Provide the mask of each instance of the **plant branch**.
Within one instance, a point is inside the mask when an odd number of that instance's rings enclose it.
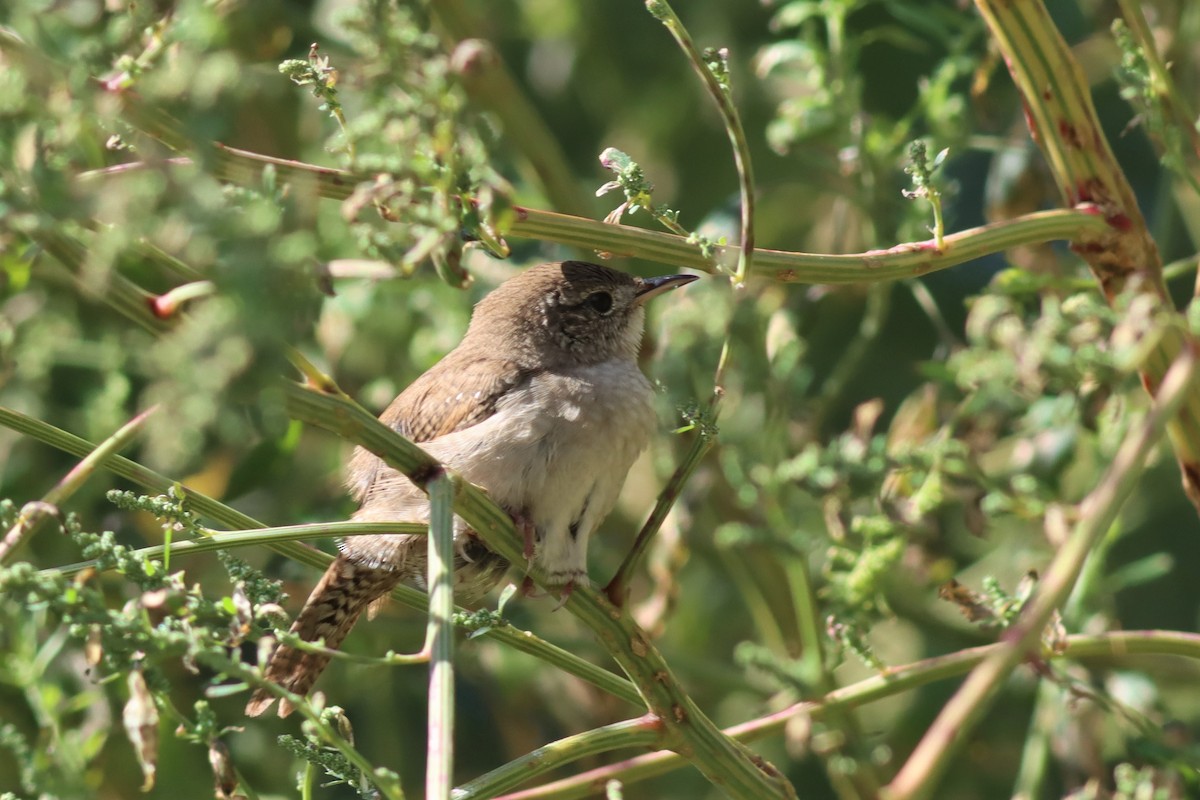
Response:
[[[724,49],[700,54],[690,35],[667,0],[647,0],[647,10],[664,24],[686,56],[693,69],[716,104],[733,150],[735,166],[738,175],[741,208],[740,245],[734,283],[738,286],[743,285],[749,276],[754,255],[754,182],[748,144],[737,109],[732,100],[728,67],[728,53]]]
[[[719,731],[677,683],[669,667],[646,634],[634,622],[628,613],[615,607],[589,585],[576,587],[567,600],[566,608],[589,627],[638,688],[650,712],[664,723],[664,743],[686,754],[693,765],[715,784],[736,798],[794,797],[794,789],[776,769]],[[417,446],[382,423],[336,389],[322,391],[289,382],[282,387],[288,413],[296,419],[322,427],[366,448],[426,491],[430,481],[445,469]],[[454,510],[496,552],[515,563],[524,563],[522,542],[509,515],[494,504],[481,489],[464,482],[455,496]],[[545,587],[543,571],[533,564],[528,572],[535,582]]]
[[[629,583],[653,537],[658,533],[675,503],[680,497],[684,487],[704,457],[716,442],[716,434],[707,423],[701,422],[698,426],[697,434],[684,458],[679,464],[666,485],[657,498],[655,506],[647,520],[642,527],[614,576],[606,586],[604,592],[609,601],[617,606],[622,606],[626,601],[629,589]]]
[[[933,240],[901,244],[890,248],[851,254],[826,255],[758,248],[754,250],[755,274],[789,283],[820,284],[868,283],[916,277],[945,269],[1018,246],[1060,240],[1074,240],[1103,233],[1111,228],[1096,205],[1085,203],[1075,208],[1039,212],[946,235],[940,252]],[[516,205],[508,235],[556,243],[623,257],[640,258],[711,273],[719,270],[719,265],[736,265],[740,247],[715,245],[712,258],[707,258],[683,236],[626,225],[608,223]],[[300,190],[310,190],[325,198],[343,200],[349,197],[358,183],[369,178],[342,170],[271,157],[217,144],[216,174],[225,181],[256,186],[267,163],[277,170],[280,181],[291,181]],[[81,181],[121,175],[110,168],[80,174]]]
[[[153,406],[136,416],[93,449],[38,501],[26,505],[19,514],[17,521],[10,529],[0,543],[0,565],[10,562],[18,547],[33,534],[43,520],[49,516],[59,514],[59,506],[73,495],[92,474],[139,433],[150,415],[156,411],[159,406]]]
[[[822,719],[835,707],[846,711],[926,685],[965,674],[988,658],[1008,647],[1007,643],[996,643],[958,651],[889,669],[879,674],[829,693],[819,700],[796,703],[780,711],[725,729],[726,734],[747,742],[782,733],[793,719]],[[1118,661],[1138,655],[1177,656],[1200,661],[1200,634],[1174,631],[1150,630],[1067,636],[1062,652],[1045,653],[1047,659],[1095,660]],[[684,766],[685,762],[677,753],[658,751],[588,771],[551,783],[503,796],[500,800],[570,800],[589,797],[609,780],[616,779],[627,785],[659,776]]]
[[[520,630],[502,621],[490,625],[482,635],[539,659],[631,704],[642,705],[641,695],[630,682],[567,651],[542,639],[529,631]],[[266,526],[245,514],[191,489],[179,486],[188,507],[203,517],[232,528],[268,530],[262,543],[285,557],[320,571],[328,567],[332,557],[316,549],[295,543],[288,534],[272,536]],[[83,457],[96,448],[92,443],[37,419],[0,406],[0,424],[65,452]],[[103,465],[106,469],[152,492],[164,493],[177,484],[169,478],[116,454]],[[428,599],[424,593],[402,584],[392,591],[391,598],[403,606],[422,612],[428,609]],[[191,543],[173,543],[174,552]],[[478,630],[464,621],[463,626],[469,630]],[[240,531],[223,535],[232,536],[249,533]],[[465,610],[460,618],[465,620],[468,616]]]
[[[1099,484],[1079,505],[1079,520],[1064,544],[1060,547],[1034,593],[1015,624],[1005,632],[1004,647],[984,660],[940,713],[888,788],[888,800],[913,800],[932,796],[937,782],[972,729],[986,713],[1008,675],[1036,648],[1053,612],[1065,602],[1089,554],[1116,519],[1122,505],[1134,489],[1150,452],[1162,437],[1169,422],[1193,390],[1197,359],[1195,352],[1188,349],[1166,374],[1151,413],[1137,430],[1125,440]]]
[[[658,719],[650,715],[607,725],[546,744],[483,775],[458,787],[455,793],[455,800],[478,800],[495,797],[543,774],[590,756],[631,747],[652,747],[658,745],[662,737],[663,726]]]
[[[449,800],[453,786],[454,726],[453,621],[454,606],[453,585],[453,570],[455,553],[453,513],[452,509],[455,493],[455,480],[446,472],[429,481],[430,514],[426,584],[429,588],[429,618],[426,645],[430,660],[427,729],[427,751],[425,797],[429,800]]]
[[[335,537],[342,538],[351,536],[402,533],[410,535],[424,535],[429,527],[423,523],[374,523],[354,521],[328,522],[228,531],[206,529],[204,538],[178,541],[145,547],[133,551],[133,555],[149,561],[158,561],[167,556],[171,557],[260,545],[267,545],[277,542],[290,542]],[[98,567],[99,562],[92,560],[42,570],[43,574],[53,572],[67,576]]]
[[[1082,231],[1073,240],[1073,249],[1087,261],[1106,298],[1112,304],[1128,288],[1167,313],[1175,312],[1164,285],[1159,254],[1129,184],[1105,138],[1082,70],[1040,0],[976,0],[977,6],[1001,52],[1023,101],[1032,136],[1046,158],[1066,204],[1094,203],[1110,225],[1105,229]],[[1200,393],[1195,393],[1168,427],[1168,434],[1181,468],[1184,489],[1193,504],[1200,511]],[[1164,332],[1140,370],[1144,387],[1154,396],[1166,373],[1182,351],[1195,346],[1195,338],[1182,326],[1164,326]]]

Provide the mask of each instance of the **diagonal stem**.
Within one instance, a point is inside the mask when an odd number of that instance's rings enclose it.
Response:
[[[92,474],[140,432],[149,416],[157,410],[158,406],[153,406],[129,421],[89,453],[37,502],[29,504],[20,514],[17,521],[0,542],[0,565],[8,563],[22,543],[32,535],[44,519],[58,513],[58,506],[72,496]]]
[[[531,632],[501,622],[489,625],[483,635],[515,650],[528,654],[579,678],[614,696],[634,705],[642,705],[641,696],[630,682],[562,648],[545,641]],[[37,419],[0,406],[0,424],[65,452],[83,457],[96,448],[92,443]],[[193,489],[179,487],[188,506],[202,516],[230,528],[268,530],[262,523]],[[293,535],[267,532],[260,543],[290,559],[320,571],[326,570],[333,557],[318,550],[296,543]],[[110,458],[104,465],[106,469],[152,492],[164,493],[177,484],[174,480],[119,455]],[[423,612],[429,607],[425,593],[401,584],[392,590],[391,598],[403,606]],[[462,626],[469,630],[477,630],[468,620],[467,612],[458,609]],[[248,530],[238,534],[230,533],[225,536],[248,536],[254,532]],[[174,543],[173,550],[181,547],[186,543]]]
[[[796,796],[793,787],[775,768],[732,739],[722,734],[678,683],[665,659],[628,613],[617,608],[591,586],[579,586],[569,597],[565,606],[595,634],[610,654],[636,685],[650,712],[664,723],[664,743],[688,756],[690,762],[707,778],[734,797],[752,799]],[[295,419],[322,427],[366,448],[427,492],[431,481],[445,473],[445,468],[415,444],[399,435],[337,389],[322,391],[287,382],[281,387],[289,414]],[[514,563],[523,563],[523,545],[510,516],[496,505],[481,489],[464,482],[457,491],[453,510],[496,552]],[[532,564],[528,572],[534,581],[545,587],[543,570]]]
[[[1057,551],[1044,577],[1015,624],[1006,632],[1004,647],[987,658],[971,674],[936,719],[890,785],[886,797],[890,800],[916,800],[933,796],[936,785],[972,728],[981,720],[999,692],[1003,682],[1022,661],[1034,655],[1044,629],[1055,610],[1065,602],[1090,552],[1112,525],[1123,504],[1135,488],[1151,449],[1160,441],[1168,425],[1194,387],[1197,357],[1190,349],[1180,356],[1165,376],[1153,409],[1137,431],[1124,442],[1097,487],[1079,505],[1079,520],[1063,546]]]

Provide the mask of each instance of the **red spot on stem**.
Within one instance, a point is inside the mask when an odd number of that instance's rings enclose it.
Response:
[[[174,315],[176,308],[175,304],[165,297],[159,296],[152,296],[145,299],[149,309],[154,316],[159,319],[167,319]]]
[[[1078,134],[1076,127],[1065,119],[1058,120],[1058,128],[1060,136],[1065,140],[1068,145],[1077,149],[1082,149],[1083,146]]]
[[[1124,232],[1131,230],[1133,223],[1129,216],[1121,212],[1116,212],[1105,216],[1105,220],[1109,225],[1118,230]]]

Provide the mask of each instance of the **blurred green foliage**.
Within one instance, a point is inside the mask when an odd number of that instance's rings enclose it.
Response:
[[[628,157],[670,220],[710,241],[737,241],[736,176],[721,122],[671,38],[639,2],[522,0],[390,2],[16,0],[0,8],[0,22],[24,47],[0,46],[0,404],[98,442],[150,403],[162,405],[131,457],[272,525],[346,518],[352,508],[339,484],[344,445],[289,421],[275,389],[289,345],[305,353],[375,411],[459,341],[473,302],[509,274],[541,260],[597,255],[509,237],[507,261],[492,257],[514,202],[556,211],[559,184],[597,220],[612,206],[592,196],[610,176],[598,158],[609,147]],[[732,342],[717,444],[686,488],[632,591],[634,608],[691,695],[721,726],[743,722],[824,691],[802,635],[803,619],[818,620],[826,640],[823,666],[843,685],[896,665],[994,640],[1056,545],[1043,526],[1049,507],[1085,497],[1148,405],[1135,376],[1151,315],[1136,303],[1109,309],[1066,248],[1046,244],[999,255],[921,280],[830,289],[754,282],[734,297],[724,279],[705,280],[659,304],[649,325],[643,366],[659,384],[660,434],[591,552],[592,579],[606,581],[692,438],[683,419],[708,400],[723,340]],[[815,252],[854,252],[930,238],[930,206],[904,194],[935,187],[950,231],[1057,203],[983,22],[952,0],[797,0],[774,3],[678,4],[698,45],[729,48],[730,81],[756,160],[759,245]],[[252,660],[276,598],[258,573],[226,558],[195,557],[155,572],[120,548],[160,543],[166,526],[194,526],[183,511],[112,504],[104,490],[130,487],[98,474],[69,503],[64,535],[47,525],[0,580],[0,790],[23,796],[130,797],[144,780],[117,720],[129,696],[125,674],[144,672],[163,718],[154,797],[212,797],[210,760],[232,766],[259,797],[294,796],[305,740],[275,741],[294,725],[242,718],[245,695],[215,690],[234,654]],[[1017,674],[943,786],[941,797],[1005,798],[1017,788],[1039,797],[1130,797],[1154,784],[1174,798],[1195,791],[1200,706],[1194,664],[1119,659]],[[1200,525],[1168,456],[1157,460],[1062,611],[1066,631],[1197,627],[1200,589],[1188,569],[1200,559]],[[557,738],[641,713],[545,665],[483,638],[460,645],[457,770],[464,781]],[[1048,4],[1082,60],[1108,133],[1166,260],[1192,256],[1200,239],[1194,181],[1169,122],[1154,122],[1167,169],[1120,94],[1138,100],[1139,63],[1113,43],[1111,4],[1065,0]],[[897,769],[951,690],[939,684],[863,707],[850,727],[831,719],[754,745],[810,797],[846,796],[839,774]],[[417,793],[424,773],[424,670],[334,662],[321,688],[353,721],[355,746]],[[236,187],[224,181],[214,143],[379,175],[338,204],[268,172]],[[9,529],[23,503],[41,497],[75,461],[45,445],[0,429],[0,528]],[[1146,4],[1183,95],[1195,96],[1200,9],[1167,1]],[[509,620],[600,664],[604,652],[572,618],[541,601],[513,600],[503,611]],[[347,650],[369,654],[417,649],[424,620],[394,609],[352,635]],[[473,70],[506,69],[541,120],[505,116],[510,98],[471,92]],[[716,796],[696,771],[686,769],[623,790],[625,798]],[[311,570],[255,550],[241,553],[254,566],[282,579],[293,606],[317,578]],[[215,288],[159,321],[144,310],[170,289],[203,279]],[[548,179],[522,125],[547,127],[569,173]],[[95,556],[119,560],[120,573],[68,579],[35,571]],[[914,187],[908,148],[914,139],[949,155]],[[167,118],[182,143],[146,136],[143,114]],[[616,266],[650,275],[670,268],[615,258]],[[974,593],[937,598],[952,577]],[[136,160],[147,168],[100,175],[93,172]],[[350,785],[318,790],[318,796],[355,797]],[[487,39],[495,52],[457,40]]]

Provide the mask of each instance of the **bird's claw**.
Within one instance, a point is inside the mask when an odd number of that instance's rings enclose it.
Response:
[[[559,596],[559,601],[552,610],[552,612],[560,609],[566,605],[574,591],[576,585],[574,578],[558,588]],[[542,593],[538,591],[536,586],[530,576],[526,575],[522,581],[520,589],[522,596],[530,598],[538,598],[549,595],[549,592]]]
[[[532,561],[535,552],[536,538],[536,527],[526,512],[521,511],[512,514],[512,518],[517,531],[521,534],[523,542],[523,554],[527,561]]]

